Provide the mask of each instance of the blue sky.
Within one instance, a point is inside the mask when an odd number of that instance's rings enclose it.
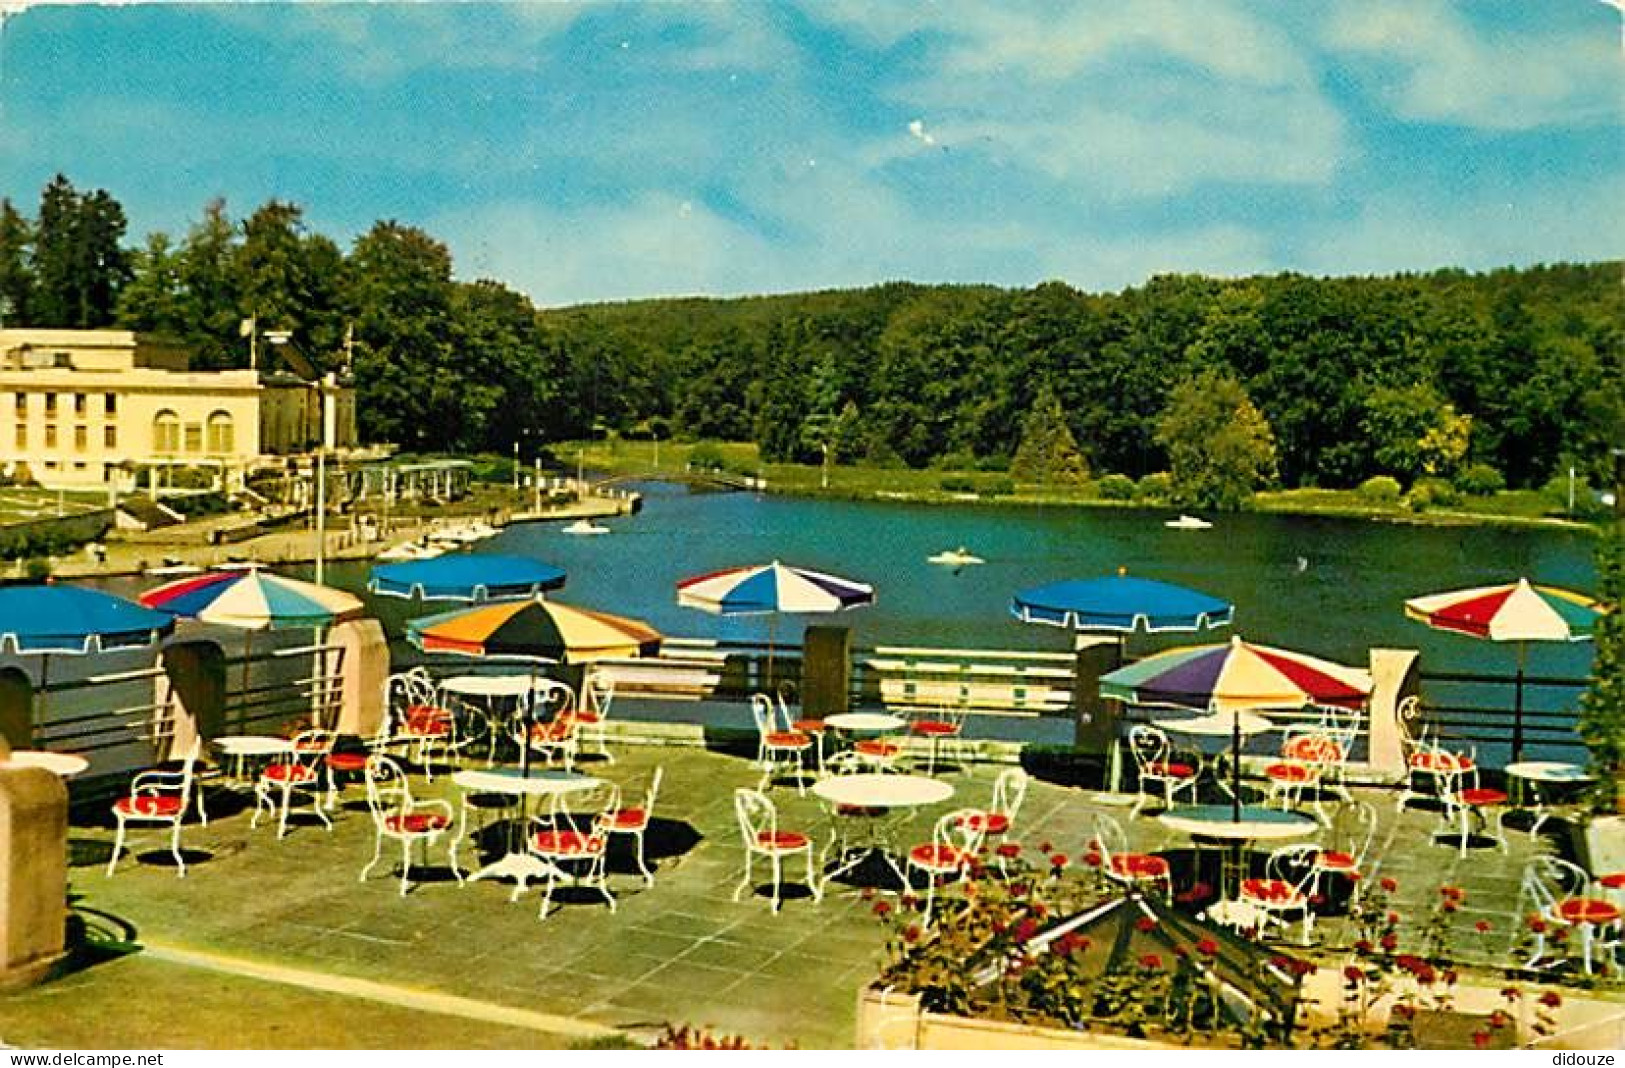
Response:
[[[133,241],[155,229],[182,236],[216,195],[238,219],[272,196],[300,203],[311,226],[345,244],[381,217],[422,227],[451,246],[460,278],[496,277],[545,305],[665,295],[757,293],[864,285],[894,279],[1029,285],[1049,279],[1110,291],[1162,272],[1344,274],[1618,258],[1625,249],[1625,55],[1620,12],[1596,0],[1349,0],[904,3],[899,0],[706,3],[25,6],[0,0],[0,190],[33,214],[42,185],[59,170],[81,188],[105,187],[126,206]]]

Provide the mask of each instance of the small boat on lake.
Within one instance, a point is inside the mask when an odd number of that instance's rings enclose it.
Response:
[[[423,544],[416,542],[405,542],[388,548],[377,554],[377,559],[390,562],[408,561],[433,558],[443,554],[445,550],[436,546]]]
[[[164,557],[161,566],[148,567],[143,570],[143,574],[150,577],[176,577],[201,573],[205,569],[200,566],[187,563],[177,557]]]
[[[1188,530],[1206,530],[1212,528],[1212,523],[1195,516],[1183,514],[1176,519],[1166,521],[1164,526],[1171,529]]]
[[[610,528],[595,523],[587,518],[581,518],[562,528],[563,533],[581,535],[595,535],[606,534],[610,532]]]
[[[969,552],[963,545],[955,549],[943,551],[928,557],[928,562],[935,564],[957,568],[985,563],[984,559]]]

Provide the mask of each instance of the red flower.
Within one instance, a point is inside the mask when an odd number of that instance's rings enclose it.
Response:
[[[875,915],[882,918],[888,915],[892,910],[892,905],[886,901],[882,900],[874,903],[873,910]]]
[[[1196,943],[1196,950],[1201,954],[1207,956],[1215,956],[1219,950],[1219,946],[1217,942],[1211,939],[1205,938]]]
[[[1388,926],[1397,926],[1400,922],[1400,915],[1396,912],[1389,912],[1386,916],[1386,922]]]
[[[996,851],[998,856],[1009,859],[1013,859],[1019,856],[1021,852],[1021,847],[1018,843],[1010,842],[1005,842],[998,845]]]
[[[1447,898],[1441,904],[1442,911],[1447,914],[1452,914],[1458,911],[1458,905],[1455,899],[1451,898]]]
[[[919,939],[921,933],[921,929],[918,925],[910,924],[903,932],[902,936],[905,942],[912,943]]]
[[[1521,993],[1520,989],[1514,986],[1510,986],[1503,988],[1500,992],[1502,997],[1507,1000],[1511,1001],[1515,1001],[1521,997]]]
[[[1399,1003],[1394,1005],[1391,1011],[1393,1015],[1408,1021],[1414,1019],[1416,1012],[1416,1008],[1412,1005],[1405,1003]]]
[[[1172,952],[1175,957],[1182,960],[1187,959],[1189,955],[1187,950],[1181,945],[1175,945]]]
[[[1482,934],[1487,933],[1491,930],[1491,924],[1486,920],[1482,919],[1475,922],[1475,930]]]
[[[1357,983],[1362,982],[1366,978],[1365,973],[1361,968],[1351,965],[1344,968],[1344,978],[1351,983]]]
[[[1487,1047],[1491,1037],[1488,1032],[1480,1031],[1475,1031],[1472,1035],[1472,1039],[1476,1047],[1481,1049]]]
[[[1048,906],[1041,902],[1034,902],[1032,908],[1032,912],[1035,917],[1040,920],[1046,919],[1049,911]]]
[[[1528,925],[1530,930],[1535,933],[1543,933],[1547,930],[1547,926],[1544,920],[1538,916],[1531,916],[1528,921]]]
[[[1292,960],[1284,956],[1276,956],[1271,958],[1270,965],[1279,970],[1286,971],[1291,970]]]
[[[1465,900],[1465,891],[1460,887],[1450,885],[1446,885],[1439,888],[1440,895],[1447,900],[1460,901]]]
[[[1100,867],[1103,862],[1102,856],[1099,852],[1091,851],[1083,855],[1082,859],[1085,864],[1091,867]]]
[[[917,895],[905,893],[900,896],[899,903],[902,907],[909,908],[915,907],[918,903]]]
[[[1392,952],[1397,948],[1398,942],[1397,936],[1390,932],[1382,936],[1379,943],[1382,949],[1387,952]]]
[[[1018,943],[1026,943],[1037,933],[1039,925],[1037,921],[1030,917],[1023,917],[1018,923],[1013,932],[1012,937]]]
[[[1157,926],[1157,920],[1147,916],[1143,916],[1136,920],[1135,926],[1138,931],[1142,933],[1146,933],[1154,930]]]
[[[1431,964],[1423,963],[1416,969],[1415,974],[1418,981],[1424,984],[1430,985],[1434,983],[1437,977],[1436,971]]]
[[[1395,892],[1398,888],[1398,884],[1393,878],[1385,876],[1380,880],[1379,884],[1382,890],[1389,893]]]
[[[1050,863],[1053,868],[1058,871],[1066,866],[1067,862],[1067,858],[1064,854],[1056,853],[1050,856]]]
[[[1446,969],[1441,976],[1443,982],[1447,985],[1455,985],[1459,977],[1457,972],[1453,969]]]
[[[1492,1012],[1488,1018],[1488,1024],[1493,1029],[1502,1029],[1508,1026],[1512,1021],[1512,1017],[1503,1010],[1496,1009]]]
[[[1317,971],[1317,967],[1312,962],[1296,959],[1289,960],[1290,970],[1295,976],[1302,977],[1313,974]]]
[[[1039,852],[1047,854],[1053,852],[1053,847],[1051,843],[1047,841],[1044,841],[1038,847]]]
[[[1164,966],[1160,955],[1153,953],[1143,954],[1139,959],[1139,963],[1141,967],[1150,970],[1159,970]]]
[[[1368,939],[1360,939],[1353,944],[1353,948],[1358,952],[1363,953],[1369,953],[1374,949],[1373,945]]]
[[[1539,1003],[1547,1008],[1556,1009],[1562,1005],[1562,998],[1560,994],[1555,991],[1545,991],[1539,999]]]

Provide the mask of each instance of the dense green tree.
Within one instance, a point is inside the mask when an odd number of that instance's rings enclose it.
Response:
[[[18,211],[9,198],[0,198],[0,323],[27,323],[31,321],[33,278],[32,266],[33,228],[29,220]]]
[[[1254,490],[1273,476],[1276,460],[1273,435],[1269,423],[1252,403],[1240,383],[1227,372],[1209,369],[1175,387],[1157,428],[1157,438],[1169,456],[1172,490],[1177,503],[1228,510],[1238,508]]]
[[[181,258],[164,232],[154,232],[148,236],[146,246],[131,256],[131,278],[120,293],[116,319],[121,326],[134,330],[183,337],[191,332],[192,318],[180,278]]]
[[[1621,777],[1625,773],[1625,518],[1617,517],[1597,545],[1598,600],[1611,609],[1601,616],[1594,630],[1595,655],[1592,666],[1591,684],[1581,698],[1577,728],[1591,755],[1591,772],[1603,785],[1605,806],[1613,805]]]
[[[205,368],[247,367],[252,349],[241,335],[240,324],[255,315],[245,298],[237,264],[238,229],[227,214],[225,201],[216,197],[205,206],[203,216],[189,230],[180,250],[179,283],[185,295],[188,320],[187,338],[192,348],[196,367]],[[273,322],[265,324],[271,329],[280,328]]]
[[[1076,485],[1088,478],[1087,464],[1067,423],[1066,416],[1059,399],[1050,387],[1044,386],[1039,391],[1031,409],[1023,423],[1021,437],[1010,464],[1011,475],[1020,481],[1050,485]]]
[[[1469,448],[1471,420],[1460,415],[1428,384],[1416,384],[1405,387],[1377,387],[1367,398],[1361,428],[1371,447],[1374,460],[1383,471],[1409,482],[1425,475],[1450,477],[1459,467]]]
[[[118,293],[128,276],[127,255],[121,246],[127,225],[122,206],[104,189],[81,195],[65,176],[58,174],[44,189],[35,230],[33,270],[34,286],[28,320],[38,326],[90,329],[112,324]]]

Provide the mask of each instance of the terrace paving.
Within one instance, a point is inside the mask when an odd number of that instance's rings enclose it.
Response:
[[[487,881],[459,887],[445,869],[443,844],[405,899],[382,864],[365,884],[356,877],[372,854],[373,830],[358,788],[349,790],[331,832],[302,821],[280,842],[272,824],[250,829],[250,811],[212,793],[211,823],[185,827],[188,875],[176,879],[162,831],[132,835],[133,851],[111,879],[103,875],[112,836],[100,804],[77,811],[70,832],[70,877],[75,911],[94,929],[138,951],[82,966],[41,987],[0,999],[0,1039],[28,1045],[130,1048],[563,1046],[611,1041],[619,1031],[645,1041],[669,1023],[709,1026],[768,1046],[851,1047],[858,991],[875,975],[888,934],[861,893],[833,884],[821,903],[793,892],[775,917],[764,894],[732,901],[743,860],[732,804],[733,788],[755,784],[759,775],[747,760],[694,747],[620,745],[615,763],[586,766],[637,797],[657,764],[666,774],[649,842],[657,883],[647,888],[624,857],[611,854],[618,910],[586,896],[539,920],[537,890],[510,904],[508,886]],[[1504,951],[1523,861],[1556,841],[1509,830],[1510,855],[1475,847],[1466,858],[1429,838],[1438,816],[1418,808],[1395,814],[1391,793],[1372,791],[1382,822],[1369,873],[1398,879],[1394,907],[1413,927],[1426,920],[1443,882],[1467,889],[1467,907],[1457,918],[1463,956]],[[1019,841],[1081,854],[1099,794],[1035,780],[1018,819]],[[815,798],[782,783],[772,789],[783,827],[822,830],[828,823]],[[998,767],[981,765],[947,776],[957,791],[941,808],[986,804]],[[1191,844],[1145,814],[1128,827],[1133,848],[1189,850]],[[1345,919],[1327,918],[1315,928],[1324,947],[1347,946],[1353,937]],[[457,796],[447,775],[413,780],[421,795]],[[913,822],[911,837],[928,840],[933,811],[924,811]],[[1480,917],[1496,925],[1493,943],[1471,930]],[[1105,808],[1126,820],[1126,806]]]

